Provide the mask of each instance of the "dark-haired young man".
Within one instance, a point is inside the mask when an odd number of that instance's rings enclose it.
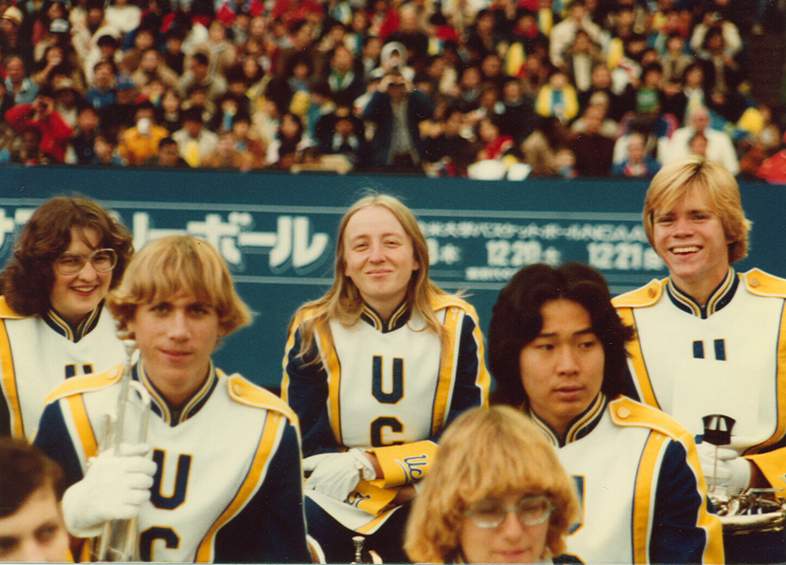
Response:
[[[574,477],[582,508],[581,520],[572,526],[566,557],[586,563],[724,563],[724,556],[720,520],[709,512],[706,488],[692,435],[665,414],[621,395],[626,367],[625,344],[633,338],[632,328],[622,323],[613,306],[603,275],[591,268],[574,262],[555,268],[540,263],[520,270],[500,293],[489,327],[489,365],[498,385],[493,399],[525,411],[553,444],[566,471]]]
[[[69,539],[63,519],[60,504],[65,486],[62,472],[58,466],[25,441],[0,438],[0,562],[61,562],[72,560],[68,550]]]

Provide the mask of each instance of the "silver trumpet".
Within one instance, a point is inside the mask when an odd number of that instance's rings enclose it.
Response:
[[[103,436],[99,445],[99,453],[111,449],[116,457],[121,455],[120,443],[135,444],[146,442],[151,402],[149,394],[142,384],[132,380],[132,358],[136,348],[136,341],[124,339],[126,357],[124,361],[121,378],[121,388],[116,409],[103,417]],[[136,559],[135,553],[138,535],[138,520],[134,518],[127,520],[113,520],[105,523],[101,534],[93,543],[92,560],[97,561],[115,561],[128,562]]]

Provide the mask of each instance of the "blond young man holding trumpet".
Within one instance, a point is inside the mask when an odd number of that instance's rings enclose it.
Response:
[[[70,380],[49,395],[36,442],[49,456],[63,466],[69,486],[62,505],[68,530],[77,537],[98,536],[107,521],[134,519],[139,520],[132,560],[153,561],[240,562],[310,562],[306,541],[299,434],[294,413],[278,398],[236,374],[228,376],[214,366],[210,357],[220,339],[251,321],[249,310],[236,293],[225,262],[210,244],[187,236],[174,236],[150,242],[133,260],[120,287],[109,298],[108,305],[120,326],[138,345],[140,358],[131,370],[131,380],[141,385],[150,396],[152,409],[146,443],[121,446],[121,455],[98,449],[102,417],[117,404],[123,370],[119,367],[99,375]]]

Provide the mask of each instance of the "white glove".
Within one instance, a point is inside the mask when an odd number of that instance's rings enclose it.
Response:
[[[141,504],[150,499],[150,489],[157,466],[147,455],[151,449],[145,444],[130,445],[122,444],[120,456],[115,456],[110,449],[91,459],[85,477],[65,491],[62,503],[64,518],[68,531],[73,535],[79,537],[92,537],[100,534],[103,523],[109,520],[128,519],[135,517],[139,514]]]
[[[697,446],[703,473],[709,489],[720,488],[729,493],[739,493],[748,488],[751,478],[751,468],[749,462],[732,449],[721,447],[717,448],[717,467],[715,461],[716,446],[708,443],[704,442]],[[713,485],[713,474],[716,479]]]
[[[304,460],[304,471],[312,471],[311,476],[305,481],[305,488],[320,492],[343,502],[351,492],[355,489],[361,478],[368,480],[376,479],[376,473],[373,466],[360,450],[354,448],[344,453],[334,453],[317,455],[309,457]]]

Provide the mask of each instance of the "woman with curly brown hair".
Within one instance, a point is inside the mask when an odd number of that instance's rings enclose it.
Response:
[[[118,285],[133,254],[132,237],[128,230],[115,220],[101,206],[86,198],[56,197],[46,202],[35,211],[17,238],[12,257],[0,275],[0,411],[0,435],[32,438],[36,430],[46,394],[65,379],[74,376],[101,372],[117,364],[124,356],[122,343],[116,338],[114,319],[102,309],[108,291]]]

